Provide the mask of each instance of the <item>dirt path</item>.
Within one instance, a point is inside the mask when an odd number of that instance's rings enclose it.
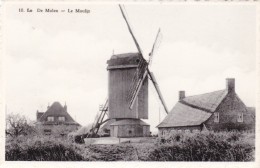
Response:
[[[144,161],[148,159],[149,159],[149,151],[154,149],[154,138],[131,138],[133,139],[121,138],[120,140],[120,144],[118,138],[100,138],[98,139],[90,139],[91,143],[87,144],[87,142],[84,151],[84,156],[86,160],[93,161]]]
[[[130,144],[120,144],[116,145],[91,145],[85,148],[84,154],[85,159],[89,161],[135,161],[139,160],[137,149]]]

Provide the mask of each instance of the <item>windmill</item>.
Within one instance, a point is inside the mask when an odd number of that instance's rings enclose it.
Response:
[[[154,55],[155,51],[158,46],[161,31],[159,29],[152,47],[152,49],[149,55],[149,59],[147,62],[144,57],[140,46],[135,36],[127,18],[126,12],[123,6],[119,5],[120,10],[137,49],[139,53],[129,53],[114,55],[112,55],[111,59],[107,61],[108,67],[107,66],[108,74],[108,101],[106,101],[103,112],[96,120],[92,128],[92,134],[94,135],[99,129],[100,125],[109,120],[114,119],[112,120],[116,121],[110,124],[110,132],[111,136],[118,137],[125,137],[150,136],[150,126],[140,119],[148,119],[148,77],[154,86],[157,93],[166,113],[169,113],[159,88],[158,84],[153,74],[149,69],[149,66]],[[105,113],[106,115],[108,110],[108,120],[103,121]]]

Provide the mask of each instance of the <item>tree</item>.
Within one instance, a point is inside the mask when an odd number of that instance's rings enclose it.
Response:
[[[9,114],[6,118],[6,135],[13,137],[17,137],[21,135],[28,135],[34,132],[35,132],[33,126],[29,125],[27,119],[25,117],[18,114]]]

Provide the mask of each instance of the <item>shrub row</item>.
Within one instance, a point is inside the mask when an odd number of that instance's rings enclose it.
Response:
[[[83,158],[80,154],[75,151],[73,147],[72,148],[70,144],[63,143],[62,141],[58,141],[54,139],[41,138],[25,139],[25,137],[22,141],[22,139],[16,139],[9,142],[7,142],[6,146],[5,159],[8,161],[78,161],[83,160]]]
[[[158,140],[156,148],[148,155],[149,160],[156,161],[254,161],[254,145],[248,143],[247,135],[237,132],[221,132],[217,133],[206,132],[202,133],[174,133]]]
[[[78,161],[82,160],[87,161],[117,161],[121,160],[128,161],[132,160],[155,161],[253,161],[255,148],[254,139],[255,139],[254,134],[249,133],[231,132],[224,132],[214,133],[207,132],[203,133],[174,133],[162,138],[158,138],[156,142],[152,143],[143,142],[141,143],[136,143],[112,145],[88,145],[82,144],[82,145],[73,143],[64,139],[41,137],[31,137],[29,138],[23,137],[6,141],[6,151],[5,156],[6,160],[15,161]]]

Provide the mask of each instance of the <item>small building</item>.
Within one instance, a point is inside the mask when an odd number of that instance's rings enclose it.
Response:
[[[38,109],[36,114],[37,120],[36,124],[40,131],[45,135],[66,135],[71,132],[77,130],[80,126],[69,114],[67,111],[67,107],[66,103],[63,107],[59,102],[54,102],[52,105],[47,107],[47,111],[45,112],[39,112]]]
[[[125,119],[121,120],[114,122],[111,124],[110,125],[111,130],[110,135],[113,137],[121,137],[119,138],[128,137],[145,137],[150,136],[150,128],[149,124],[148,124],[141,120],[137,119]]]
[[[226,89],[203,94],[192,96],[185,97],[185,91],[179,91],[179,100],[173,108],[161,123],[157,126],[159,130],[159,135],[164,135],[172,131],[188,131],[186,132],[194,131],[211,130],[215,131],[228,130],[245,130],[254,129],[255,123],[254,114],[256,109],[252,108],[248,108],[238,96],[235,91],[235,78],[226,78]]]

